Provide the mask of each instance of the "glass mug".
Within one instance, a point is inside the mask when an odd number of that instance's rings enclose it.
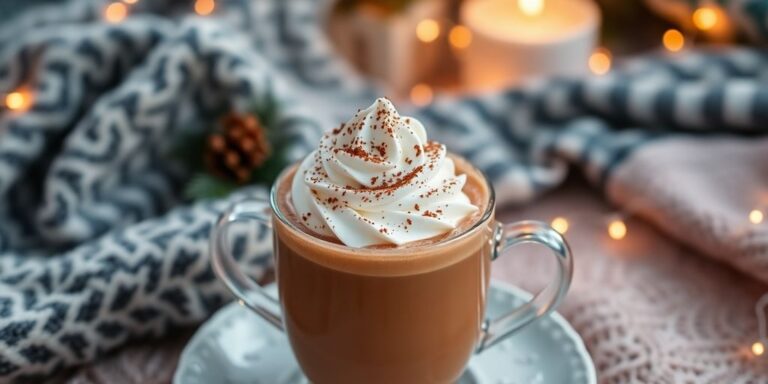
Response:
[[[461,234],[429,244],[395,248],[352,248],[317,238],[303,231],[281,211],[280,200],[288,190],[279,186],[291,182],[296,166],[284,170],[272,188],[269,200],[252,200],[236,204],[220,217],[211,240],[212,265],[216,274],[243,304],[286,333],[301,368],[310,381],[317,384],[334,383],[450,383],[459,378],[472,354],[480,352],[555,309],[565,295],[571,282],[573,263],[568,244],[559,233],[544,223],[529,220],[503,225],[494,220],[495,205],[493,188],[483,175],[462,159],[455,158],[456,163],[477,173],[487,189],[488,202],[480,219]],[[490,263],[510,247],[522,243],[535,243],[550,248],[557,261],[556,277],[529,302],[495,319],[486,319],[484,313],[490,275]],[[229,249],[227,230],[230,223],[253,220],[272,227],[276,277],[279,299],[274,298],[240,270]]]

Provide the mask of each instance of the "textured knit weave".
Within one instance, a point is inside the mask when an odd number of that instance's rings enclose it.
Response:
[[[325,3],[312,1],[218,1],[215,17],[191,17],[189,2],[139,1],[126,21],[111,26],[100,19],[106,2],[75,0],[32,12],[0,27],[0,93],[27,85],[37,97],[30,111],[0,114],[0,379],[27,379],[90,360],[136,336],[164,334],[177,325],[199,322],[228,298],[208,267],[207,240],[215,216],[232,201],[263,191],[259,189],[244,190],[228,199],[181,204],[179,190],[189,174],[168,155],[175,138],[215,110],[276,101],[280,106],[272,131],[292,145],[287,155],[296,160],[316,144],[321,132],[346,119],[356,108],[367,105],[380,93],[362,81],[335,56],[321,31]],[[634,148],[672,129],[757,131],[768,123],[768,89],[758,82],[768,68],[762,52],[737,50],[727,52],[692,53],[674,58],[650,57],[634,60],[608,77],[583,80],[555,80],[525,89],[461,100],[439,100],[425,109],[410,111],[430,128],[430,135],[478,165],[496,183],[500,203],[525,202],[563,181],[569,162],[577,165],[599,186]],[[242,234],[235,239],[236,251],[257,277],[269,266],[269,238],[263,229]]]

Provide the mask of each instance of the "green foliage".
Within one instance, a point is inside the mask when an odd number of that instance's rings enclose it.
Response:
[[[236,189],[238,185],[229,181],[216,177],[208,173],[198,173],[186,184],[184,191],[184,198],[192,200],[224,197]]]
[[[207,171],[204,160],[206,148],[206,141],[210,133],[217,129],[218,117],[211,119],[204,129],[192,130],[180,135],[172,151],[172,157],[193,172],[193,176],[184,189],[183,194],[186,199],[192,200],[224,197],[243,185],[216,176]],[[281,171],[289,165],[285,155],[286,149],[291,144],[289,140],[283,139],[277,125],[280,114],[280,104],[273,94],[268,92],[246,112],[257,116],[264,129],[273,152],[266,161],[252,173],[250,181],[246,184],[258,184],[269,186],[273,183]]]

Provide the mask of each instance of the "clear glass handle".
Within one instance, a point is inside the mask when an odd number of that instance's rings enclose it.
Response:
[[[539,318],[546,315],[555,309],[565,296],[571,283],[573,268],[573,262],[570,249],[564,238],[555,230],[545,223],[534,221],[522,221],[505,225],[498,223],[494,238],[494,249],[492,255],[492,261],[512,246],[524,243],[534,243],[542,245],[550,249],[557,260],[557,270],[556,277],[541,291],[535,295],[531,301],[495,319],[485,319],[480,340],[477,351],[478,353],[491,346]]]
[[[254,220],[271,228],[270,205],[266,199],[254,199],[246,202],[237,203],[219,217],[212,235],[210,250],[212,266],[215,273],[224,283],[227,288],[238,298],[241,304],[246,306],[254,311],[278,329],[284,330],[281,312],[278,301],[264,290],[261,286],[241,271],[236,261],[231,254],[228,232],[231,223]]]

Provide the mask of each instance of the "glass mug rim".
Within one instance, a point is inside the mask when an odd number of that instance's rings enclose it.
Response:
[[[281,223],[291,230],[293,234],[313,243],[338,252],[344,252],[346,256],[353,258],[368,259],[372,257],[382,258],[376,261],[397,260],[402,260],[402,256],[408,255],[408,259],[420,257],[420,252],[427,250],[432,251],[455,245],[474,233],[477,229],[486,225],[493,216],[495,209],[495,191],[488,177],[467,160],[459,155],[448,153],[449,158],[461,161],[463,167],[468,167],[482,178],[488,193],[488,198],[486,202],[486,207],[479,219],[466,229],[459,233],[438,241],[415,246],[384,248],[357,248],[329,241],[311,234],[300,228],[281,211],[279,201],[279,190],[285,179],[300,166],[301,160],[288,166],[280,172],[270,191],[269,201],[272,214],[279,219]]]
[[[284,236],[293,236],[296,243],[308,242],[313,246],[320,245],[323,252],[313,252],[313,259],[319,254],[326,252],[333,255],[333,259],[347,258],[366,268],[386,263],[387,268],[379,268],[399,275],[414,275],[426,264],[430,269],[438,269],[464,259],[463,252],[446,252],[445,247],[453,246],[462,247],[475,242],[474,236],[482,235],[484,239],[477,247],[488,247],[486,256],[492,262],[509,249],[521,243],[534,243],[549,248],[557,263],[556,276],[544,289],[535,294],[530,301],[496,318],[483,320],[475,352],[480,352],[555,309],[567,293],[573,275],[573,260],[569,245],[562,235],[545,223],[537,221],[520,221],[504,224],[493,220],[495,208],[495,192],[488,178],[463,157],[451,154],[453,158],[483,179],[488,191],[488,203],[481,217],[466,230],[447,239],[432,243],[410,247],[384,248],[355,248],[321,239],[302,230],[279,209],[279,190],[287,176],[292,174],[299,163],[289,166],[281,172],[272,188],[269,199],[262,197],[242,200],[221,214],[212,233],[210,244],[211,261],[214,272],[240,301],[278,329],[286,330],[282,315],[281,304],[241,270],[228,245],[228,229],[230,224],[245,221],[255,221],[272,228],[274,239]],[[325,267],[359,275],[368,275],[357,271],[341,269],[321,262]],[[445,263],[431,263],[433,257],[442,259]],[[285,241],[284,245],[291,247],[300,245]],[[273,242],[272,246],[277,255],[277,243]],[[294,250],[298,255],[303,255],[301,251]]]

